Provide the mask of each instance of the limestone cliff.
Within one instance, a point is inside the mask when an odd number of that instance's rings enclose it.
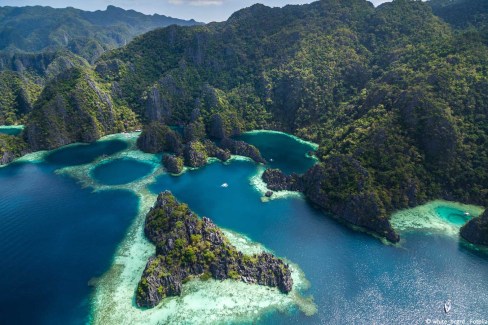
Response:
[[[147,215],[145,226],[145,234],[156,246],[156,255],[149,260],[139,283],[136,295],[136,304],[141,307],[154,307],[167,297],[180,295],[183,282],[193,276],[199,276],[204,279],[211,278],[219,280],[232,279],[248,283],[276,287],[283,293],[291,292],[293,283],[289,266],[279,259],[268,253],[250,256],[237,251],[235,247],[231,245],[220,229],[207,218],[200,218],[189,209],[187,205],[179,203],[169,191],[160,194],[155,205]]]

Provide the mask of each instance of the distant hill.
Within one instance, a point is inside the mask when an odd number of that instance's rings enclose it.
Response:
[[[151,30],[171,25],[189,26],[201,24],[193,20],[187,21],[160,15],[147,15],[131,10],[126,10],[109,5],[105,11],[90,12],[72,8],[58,9],[36,6],[34,7],[0,7],[0,125],[22,123],[21,118],[30,111],[47,82],[62,73],[72,68],[86,68],[105,52],[127,44],[135,37]]]
[[[176,138],[164,125],[180,125],[183,129],[185,153],[207,157],[203,143],[210,138],[219,140],[249,129],[270,129],[286,131],[321,144],[316,154],[320,162],[301,177],[287,178],[275,172],[268,175],[285,188],[301,189],[311,202],[344,220],[369,230],[392,241],[399,240],[388,219],[394,211],[419,205],[433,199],[445,199],[488,206],[488,43],[486,39],[486,0],[440,1],[395,0],[376,7],[364,0],[322,0],[307,5],[273,8],[257,5],[236,12],[226,22],[190,27],[172,26],[147,33],[123,47],[105,53],[92,65],[77,63],[76,68],[51,79],[43,89],[37,89],[35,77],[28,92],[18,88],[19,80],[6,78],[10,83],[10,102],[16,111],[7,118],[19,118],[25,122],[24,138],[31,150],[52,149],[68,143],[93,140],[106,134],[133,129],[144,123],[143,135],[155,138],[161,151]],[[54,59],[50,65],[54,74],[68,66],[68,61]],[[39,57],[31,69],[39,67],[52,58]],[[19,56],[13,64],[27,67]],[[22,147],[10,143],[9,147],[21,152]]]
[[[34,6],[32,7],[0,7],[0,52],[39,52],[48,50],[52,51],[64,48],[83,57],[89,61],[93,61],[103,52],[126,44],[131,41],[134,37],[154,29],[175,24],[183,26],[189,26],[199,24],[193,20],[188,21],[160,15],[147,15],[131,10],[126,10],[109,5],[105,11],[89,12],[73,8],[57,9],[49,7]]]

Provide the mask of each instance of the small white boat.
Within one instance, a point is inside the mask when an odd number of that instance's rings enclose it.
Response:
[[[220,186],[223,188],[227,188],[229,185],[226,183],[224,183]]]
[[[451,300],[447,300],[444,305],[444,309],[445,313],[449,313],[450,312],[452,307]]]
[[[469,212],[465,212],[464,215],[466,216],[470,216],[470,213]]]
[[[268,160],[271,162],[275,161],[271,158]]]

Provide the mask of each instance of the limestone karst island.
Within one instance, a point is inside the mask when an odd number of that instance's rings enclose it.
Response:
[[[0,5],[0,315],[0,324],[198,325],[203,324],[488,324],[488,0],[260,0],[146,0],[142,1],[46,0],[1,0]]]

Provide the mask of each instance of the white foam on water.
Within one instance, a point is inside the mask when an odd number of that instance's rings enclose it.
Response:
[[[266,169],[264,166],[258,166],[257,171],[250,179],[250,184],[256,191],[260,193],[262,197],[261,200],[264,203],[271,201],[270,200],[280,199],[299,198],[303,200],[304,196],[301,192],[295,191],[279,191],[273,192],[273,195],[269,198],[264,195],[269,191],[266,183],[262,180],[262,176]]]
[[[483,211],[482,207],[440,200],[436,200],[414,208],[400,211],[393,214],[391,218],[391,223],[394,229],[401,232],[414,231],[420,231],[440,233],[455,237],[459,235],[460,226],[443,219],[436,211],[437,208],[442,207],[447,207],[467,212],[474,216],[480,215]]]
[[[279,131],[269,130],[252,130],[254,131],[249,131],[242,133],[245,134],[278,134],[286,136],[300,143],[304,144],[308,146],[313,150],[317,150],[319,147],[319,145],[313,142],[305,140],[291,134]]]
[[[2,125],[1,127],[0,125],[0,130],[5,129],[13,129],[22,130],[26,127],[23,125]]]

